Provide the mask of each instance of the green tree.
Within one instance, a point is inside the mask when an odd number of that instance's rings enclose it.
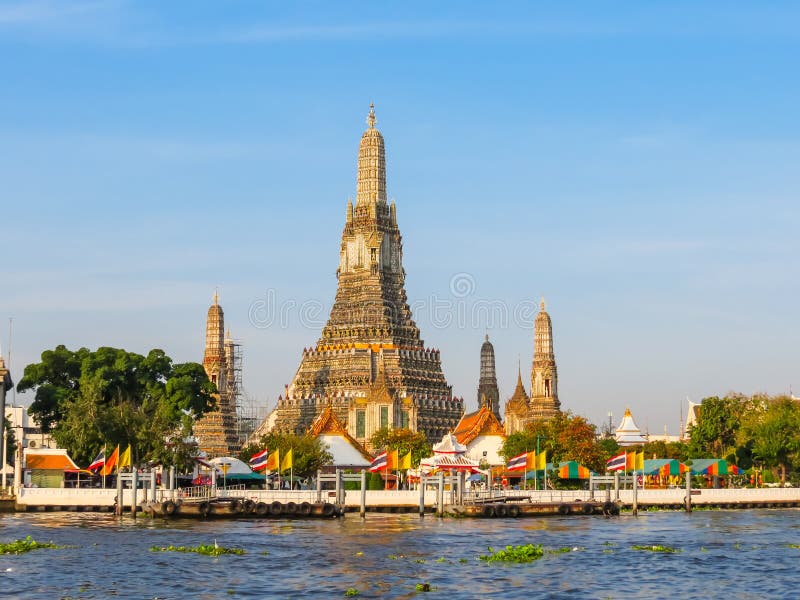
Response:
[[[258,444],[251,444],[243,448],[239,455],[240,460],[247,462],[256,453],[268,448],[270,453],[279,450],[280,456],[284,457],[291,448],[293,457],[293,470],[295,475],[301,477],[308,477],[316,475],[316,472],[324,466],[332,463],[333,457],[319,439],[308,435],[301,435],[273,432],[262,436]]]
[[[421,460],[432,455],[432,447],[423,433],[419,432],[415,432],[409,429],[398,429],[380,428],[370,437],[370,443],[372,447],[377,449],[391,451],[397,450],[400,459],[411,451],[411,457],[412,467],[416,468],[420,464]]]
[[[3,425],[6,437],[6,457],[9,464],[14,464],[16,449],[16,438],[14,430],[11,427],[10,421],[4,417],[3,420],[4,425]]]
[[[567,411],[545,421],[535,421],[524,430],[508,436],[499,452],[507,459],[525,452],[537,451],[537,437],[539,451],[547,451],[547,461],[555,463],[568,460],[574,460],[592,470],[598,471],[605,469],[605,461],[610,455],[605,447],[606,443],[598,440],[596,427],[585,418]]]
[[[751,406],[749,399],[744,396],[736,394],[729,394],[723,398],[711,397],[702,400],[697,421],[690,431],[689,456],[693,458],[702,458],[706,457],[723,458],[730,454],[735,453],[737,437],[737,433],[741,425],[741,415],[746,413]]]
[[[660,458],[676,459],[682,462],[688,459],[688,445],[683,442],[667,442],[661,440],[645,443],[643,448],[645,459]]]
[[[177,459],[177,452],[165,452],[166,442],[184,429],[187,414],[198,418],[213,407],[215,387],[207,378],[201,365],[194,363],[175,364],[162,350],[152,350],[145,356],[110,347],[102,347],[93,352],[83,348],[73,352],[61,345],[42,353],[41,361],[27,366],[17,388],[19,392],[34,391],[36,396],[28,411],[79,464],[89,462],[101,447],[111,448],[132,446],[132,462],[161,460],[169,466]]]
[[[767,401],[765,410],[761,413],[753,413],[746,419],[739,436],[739,440],[742,445],[751,443],[753,457],[763,462],[766,466],[778,469],[781,485],[786,485],[787,469],[797,462],[800,451],[800,405],[794,400],[784,395]]]

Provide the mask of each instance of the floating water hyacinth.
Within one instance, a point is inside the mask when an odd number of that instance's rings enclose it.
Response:
[[[216,542],[213,544],[200,545],[192,547],[184,546],[176,546],[172,545],[164,547],[152,546],[149,551],[156,552],[169,552],[196,553],[211,556],[219,556],[225,554],[241,555],[246,553],[243,549],[235,548],[227,548],[219,546]]]
[[[634,545],[631,549],[637,550],[641,550],[654,552],[669,553],[677,553],[681,550],[672,547],[660,545]]]
[[[490,546],[487,550],[492,554],[482,555],[478,558],[489,563],[497,561],[523,563],[534,561],[542,557],[545,553],[541,545],[528,544],[528,545],[513,546],[507,545],[505,549],[496,551]]]
[[[30,535],[25,538],[12,541],[12,542],[0,544],[0,554],[20,554],[39,549],[58,549],[66,547],[64,546],[59,546],[51,542],[38,542],[32,539]]]

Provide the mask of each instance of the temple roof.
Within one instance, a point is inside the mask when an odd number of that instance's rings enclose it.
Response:
[[[619,427],[617,428],[615,438],[618,444],[623,445],[645,444],[648,440],[642,435],[640,430],[634,421],[629,408],[627,408]]]
[[[451,433],[448,433],[443,436],[442,441],[433,445],[433,450],[435,454],[463,454],[467,451],[467,447],[459,442],[455,436]]]
[[[351,465],[364,464],[369,465],[373,458],[360,443],[350,435],[335,415],[331,405],[327,405],[314,421],[309,429],[308,434],[323,441],[328,447],[334,458],[334,464]],[[348,451],[348,445],[354,452]],[[359,461],[353,462],[358,457]]]
[[[459,443],[467,446],[480,435],[497,435],[505,437],[503,427],[493,412],[484,405],[478,411],[464,415],[457,425],[453,433]]]
[[[55,470],[62,471],[68,469],[79,469],[68,455],[66,449],[25,449],[25,463],[27,469],[48,470]]]

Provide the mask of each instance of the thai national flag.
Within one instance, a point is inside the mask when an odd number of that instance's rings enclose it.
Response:
[[[527,467],[527,457],[528,453],[524,453],[510,459],[507,464],[507,471],[524,471]]]
[[[97,456],[86,469],[90,471],[94,471],[104,466],[105,460],[104,451],[101,451]]]
[[[266,465],[269,453],[269,449],[265,449],[262,451],[257,453],[252,456],[249,462],[250,466],[253,470],[258,470],[263,469]]]
[[[387,469],[388,461],[388,452],[383,452],[376,457],[372,462],[369,468],[369,472],[377,472],[382,471]]]
[[[623,453],[610,458],[607,462],[606,468],[607,471],[626,470],[626,453]]]

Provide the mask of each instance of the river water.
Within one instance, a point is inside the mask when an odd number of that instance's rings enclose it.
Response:
[[[108,514],[66,513],[0,515],[0,543],[30,536],[37,541],[51,541],[69,548],[39,550],[20,555],[0,555],[0,598],[63,599],[91,598],[180,599],[255,598],[343,598],[349,588],[359,591],[357,598],[719,598],[800,598],[800,550],[790,544],[800,544],[800,511],[791,509],[733,511],[657,512],[617,517],[555,517],[508,520],[440,519],[430,516],[368,514],[365,521],[354,515],[332,520],[225,520],[208,521],[117,518]],[[476,559],[490,547],[529,544],[541,544],[547,549],[571,548],[570,552],[546,554],[542,559],[526,564],[490,563]],[[247,554],[215,557],[193,554],[150,552],[150,546],[214,544],[243,548]],[[632,549],[632,545],[669,545],[681,551],[673,555]],[[417,583],[430,583],[433,592],[416,592]]]

